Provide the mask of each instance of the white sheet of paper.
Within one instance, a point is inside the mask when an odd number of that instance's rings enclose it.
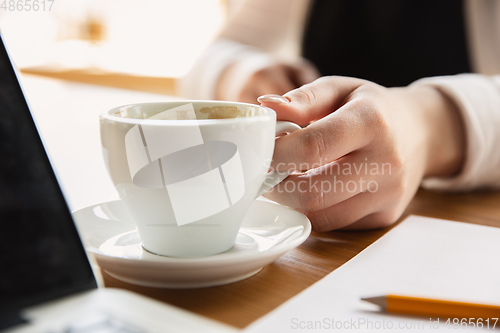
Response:
[[[377,306],[360,301],[360,297],[367,297],[394,294],[500,305],[500,228],[489,227],[417,216],[410,216],[404,221],[354,258],[272,312],[251,324],[246,331],[251,332],[278,332],[375,331],[379,332],[392,331],[416,332],[435,331],[455,331],[461,325],[453,325],[453,318],[448,324],[441,319],[439,324],[429,318],[393,315],[380,312]],[[490,322],[490,330],[485,326],[477,331],[490,331],[494,322]],[[467,325],[470,332],[472,325]]]

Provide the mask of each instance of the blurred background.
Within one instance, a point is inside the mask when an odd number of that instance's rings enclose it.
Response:
[[[186,73],[200,54],[222,27],[228,16],[229,0],[53,0],[0,0],[0,30],[11,57],[22,73],[19,77],[52,164],[71,210],[82,208],[92,204],[118,198],[106,171],[100,145],[99,114],[116,106],[140,102],[157,102],[179,98],[176,94],[176,79]],[[24,7],[26,3],[33,7],[29,11]],[[38,11],[32,10],[36,4]]]
[[[41,73],[56,77],[63,75],[102,75],[112,73],[130,74],[142,77],[177,78],[185,74],[199,55],[214,37],[225,22],[229,14],[229,8],[237,7],[233,0],[59,0],[31,1],[31,9],[27,11],[26,0],[20,1],[6,1],[0,10],[0,31],[15,63],[26,73]],[[13,2],[20,8],[9,7]],[[36,2],[38,10],[34,11]]]

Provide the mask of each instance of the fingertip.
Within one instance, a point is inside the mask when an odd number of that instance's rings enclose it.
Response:
[[[277,115],[277,120],[282,121],[287,121],[295,123],[300,126],[308,124],[309,120],[292,108],[289,108],[286,104],[278,105],[271,103],[266,102],[261,104],[261,106],[269,108],[275,111]]]
[[[267,107],[274,110],[277,114],[278,120],[289,121],[294,122],[300,125],[307,124],[311,121],[307,112],[305,112],[304,106],[299,103],[294,103],[297,101],[288,95],[290,92],[284,95],[279,95],[269,94],[260,96],[258,100],[263,107]]]
[[[331,231],[333,228],[330,227],[329,224],[322,220],[317,220],[314,218],[314,214],[311,214],[311,212],[306,212],[304,215],[310,220],[311,224],[312,231],[315,232],[321,233]]]

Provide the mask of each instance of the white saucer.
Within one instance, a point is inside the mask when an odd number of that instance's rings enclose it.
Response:
[[[117,200],[92,206],[73,212],[73,216],[87,251],[93,253],[100,267],[110,275],[122,281],[143,286],[173,288],[195,288],[222,285],[242,280],[256,274],[266,265],[272,262],[289,250],[296,247],[305,241],[311,232],[311,226],[307,217],[300,213],[289,208],[263,200],[255,200],[245,218],[233,248],[221,254],[200,258],[178,258],[155,255],[143,249],[135,226],[129,217],[121,201]]]

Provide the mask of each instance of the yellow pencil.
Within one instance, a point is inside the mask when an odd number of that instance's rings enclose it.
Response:
[[[476,319],[500,318],[500,306],[493,305],[469,303],[432,299],[392,295],[385,296],[362,298],[362,300],[378,305],[386,312],[402,314],[440,318],[461,318]]]

